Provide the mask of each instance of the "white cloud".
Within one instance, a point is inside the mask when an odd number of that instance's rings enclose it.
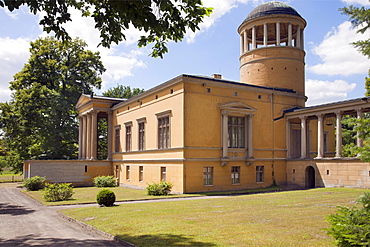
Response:
[[[136,68],[142,68],[146,67],[145,63],[137,58],[142,55],[142,52],[137,48],[130,49],[130,46],[137,43],[137,41],[143,32],[133,28],[123,31],[126,36],[126,40],[122,42],[118,45],[112,44],[110,49],[99,46],[100,40],[100,32],[96,29],[94,20],[90,17],[82,17],[79,11],[72,9],[70,10],[72,22],[68,22],[64,27],[72,38],[78,37],[87,43],[89,50],[96,52],[96,51],[100,52],[102,62],[106,69],[106,72],[102,74],[103,81],[102,90],[107,89],[107,85],[116,85],[117,81],[125,77],[133,76],[132,70]]]
[[[366,5],[370,5],[370,1],[368,0],[343,0],[341,1],[347,4],[358,4],[366,6]]]
[[[10,98],[9,82],[13,80],[13,76],[23,68],[23,66],[27,61],[29,54],[30,40],[25,38],[10,39],[9,37],[3,38],[0,37],[0,76],[1,80],[0,85],[0,102],[4,102],[9,100]]]
[[[370,34],[370,31],[363,34],[356,33],[356,30],[351,28],[351,22],[346,21],[337,27],[339,28],[333,28],[333,30],[327,33],[323,41],[318,45],[314,47],[312,51],[321,58],[322,62],[323,63],[307,67],[310,71],[317,74],[332,75],[342,75],[346,76],[354,74],[366,74],[369,66],[369,60],[359,52],[357,50],[351,43],[360,40],[364,40],[368,38]]]
[[[347,94],[355,89],[356,85],[354,82],[350,84],[343,80],[336,80],[332,82],[328,81],[324,81],[318,80],[308,79],[305,84],[306,86],[306,95],[308,96],[308,100],[306,105],[314,105],[326,103],[343,100],[347,98]]]
[[[185,38],[187,42],[187,43],[191,43],[195,41],[196,36],[197,36],[201,33],[206,31],[213,25],[224,15],[228,13],[229,11],[238,6],[238,4],[246,4],[250,2],[254,5],[256,5],[260,4],[265,1],[259,0],[224,0],[220,1],[210,0],[202,0],[203,6],[204,6],[213,8],[213,12],[210,17],[205,17],[202,23],[199,24],[200,29],[199,31],[193,32],[189,30],[186,35]]]

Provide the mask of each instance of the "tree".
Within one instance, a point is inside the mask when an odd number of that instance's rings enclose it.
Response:
[[[49,33],[53,31],[58,39],[65,40],[71,39],[66,31],[63,27],[63,24],[72,20],[69,12],[71,7],[80,11],[82,16],[87,17],[92,17],[95,22],[95,28],[100,31],[101,45],[109,48],[113,42],[117,44],[126,38],[124,32],[131,27],[147,32],[138,41],[138,46],[142,47],[154,42],[151,55],[152,57],[161,57],[168,51],[166,46],[167,42],[171,40],[177,42],[182,40],[187,30],[196,31],[205,16],[209,16],[213,9],[203,7],[200,0],[175,0],[171,1],[155,0],[129,0],[125,1],[109,0],[83,0],[79,1],[73,0],[56,1],[42,0],[0,0],[0,7],[6,8],[11,11],[18,9],[23,5],[28,6],[33,14],[42,12],[46,15],[41,19],[39,24],[43,26],[44,31]]]
[[[349,143],[343,148],[343,152],[349,156],[353,156],[359,154],[359,158],[363,161],[366,162],[370,161],[370,118],[368,114],[365,114],[362,119],[351,118],[345,119],[344,124],[349,127],[349,129],[353,128],[353,132],[352,137],[356,133],[360,133],[360,137],[364,142],[364,146],[359,148],[360,147],[355,146],[353,141]],[[356,33],[364,33],[370,29],[370,9],[366,9],[365,7],[354,7],[352,4],[351,6],[342,8],[340,10],[342,13],[348,16],[354,28],[359,28]],[[353,42],[353,45],[366,57],[370,58],[370,37],[369,39]],[[370,76],[365,78],[365,90],[366,88],[365,96],[370,96]],[[370,68],[368,74],[370,75]]]
[[[92,92],[93,87],[100,88],[101,84],[100,76],[105,70],[98,54],[85,49],[87,45],[82,41],[77,39],[67,43],[63,43],[50,37],[31,42],[30,57],[23,69],[14,76],[14,81],[10,82],[10,88],[13,92],[10,102],[0,104],[0,127],[3,132],[3,140],[11,155],[7,155],[7,163],[17,170],[21,169],[23,160],[32,159],[72,159],[76,157],[77,153],[78,125],[76,120],[77,112],[75,105],[82,92],[88,93]]]
[[[132,91],[130,86],[116,85],[118,86],[109,89],[105,92],[103,94],[104,96],[109,97],[121,98],[128,99],[140,94],[144,92],[146,90],[138,88],[133,88]]]
[[[121,98],[128,99],[140,94],[144,92],[144,89],[136,88],[131,89],[131,87],[129,86],[118,85],[115,87],[111,88],[104,92],[103,93],[104,96],[108,97]],[[107,130],[108,128],[106,119],[100,119],[98,123],[98,153],[99,159],[106,159],[106,155],[108,151],[107,144]]]

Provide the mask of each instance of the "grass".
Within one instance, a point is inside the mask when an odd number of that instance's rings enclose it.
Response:
[[[76,193],[73,195],[73,199],[65,201],[53,202],[47,202],[43,201],[42,196],[43,191],[21,191],[24,193],[34,199],[46,205],[52,206],[53,205],[60,205],[79,204],[92,203],[96,203],[96,197],[99,191],[107,188],[86,187],[81,188],[75,188],[72,190]],[[122,187],[112,187],[108,188],[115,193],[116,197],[116,201],[122,201],[143,200],[163,198],[174,198],[181,197],[200,196],[197,194],[171,195],[165,196],[148,196],[144,190],[131,189]]]
[[[0,183],[17,182],[23,181],[23,176],[19,174],[15,174],[15,173],[6,169],[4,169],[0,174]]]
[[[324,229],[329,226],[325,218],[336,210],[336,205],[353,206],[356,198],[368,190],[345,188],[323,188],[301,191],[292,191],[236,196],[221,198],[182,201],[160,202],[153,202],[137,204],[123,204],[109,208],[103,207],[76,208],[62,211],[63,213],[127,241],[139,246],[275,246],[335,246],[331,237],[327,235]]]

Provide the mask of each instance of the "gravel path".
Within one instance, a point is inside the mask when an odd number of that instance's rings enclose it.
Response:
[[[21,193],[19,188],[0,186],[0,246],[66,246],[70,247],[81,246],[92,246],[96,247],[111,246],[122,246],[112,240],[106,239],[95,232],[87,229],[83,229],[76,224],[71,223],[66,219],[60,216],[53,208],[44,206]]]

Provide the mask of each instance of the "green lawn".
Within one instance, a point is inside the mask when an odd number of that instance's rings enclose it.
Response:
[[[353,206],[356,198],[368,190],[343,188],[326,188],[301,191],[293,191],[235,196],[219,199],[205,199],[182,201],[160,202],[153,202],[137,204],[124,204],[108,208],[104,207],[98,207],[80,208],[64,210],[63,213],[134,244],[139,246],[257,246],[335,246],[331,237],[327,235],[324,228],[328,227],[326,216],[335,211],[337,205]]]
[[[16,174],[8,170],[4,169],[0,174],[0,183],[12,182],[16,182],[23,181],[23,175],[19,174]]]
[[[185,197],[196,196],[200,196],[196,194],[173,195],[163,196],[148,196],[144,190],[131,189],[122,187],[101,188],[91,187],[84,187],[82,188],[75,188],[72,190],[76,193],[73,196],[72,200],[63,201],[55,202],[47,202],[43,201],[42,196],[43,191],[22,191],[22,192],[45,205],[62,205],[75,204],[92,203],[96,203],[96,196],[100,190],[105,189],[110,189],[115,193],[116,197],[116,201],[146,200],[150,199],[167,198]]]

